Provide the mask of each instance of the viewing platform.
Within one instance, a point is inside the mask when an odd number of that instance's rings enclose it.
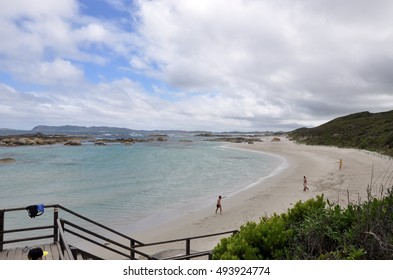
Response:
[[[199,236],[187,237],[178,239],[146,243],[141,242],[115,230],[81,215],[61,205],[55,204],[53,205],[38,205],[42,208],[42,212],[31,220],[26,213],[27,207],[6,209],[0,209],[0,260],[27,260],[29,250],[34,247],[40,247],[49,253],[42,260],[103,260],[107,259],[116,260],[128,259],[133,260],[175,259],[179,260],[200,259],[211,259],[211,250],[199,252],[191,250],[192,240],[202,240],[214,237],[224,237],[235,234],[237,230],[222,232]],[[7,219],[29,219],[28,227],[18,228],[5,228]],[[165,244],[165,251],[161,248]]]
[[[27,246],[25,247],[17,247],[19,248],[6,249],[0,252],[0,260],[28,260],[28,253],[31,247]],[[41,247],[43,250],[48,252],[48,255],[44,256],[42,260],[59,260],[64,259],[64,256],[61,257],[60,255],[62,251],[59,245],[54,243],[50,244],[48,244],[36,246],[37,247]]]

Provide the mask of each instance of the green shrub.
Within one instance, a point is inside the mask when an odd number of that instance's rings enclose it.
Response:
[[[388,155],[393,156],[393,134],[392,130],[393,118],[393,109],[392,111],[377,113],[362,112],[340,117],[314,128],[302,128],[292,131],[288,134],[291,139],[301,143],[312,145],[322,145],[342,147],[347,147],[364,149],[381,153]]]
[[[363,204],[355,205],[351,204],[346,208],[330,204],[322,195],[304,202],[299,202],[285,213],[279,215],[275,214],[271,217],[262,217],[258,223],[249,222],[241,227],[239,233],[227,238],[222,239],[213,251],[213,259],[235,259],[239,260],[248,259],[393,259],[393,193],[390,188],[382,199],[373,198]]]
[[[280,216],[275,215],[268,219],[263,217],[258,224],[254,222],[249,222],[241,227],[239,233],[231,237],[222,239],[220,243],[213,251],[213,258],[232,260],[253,259],[284,259],[286,255],[285,249],[288,239],[291,235],[292,231],[285,228],[285,220]]]

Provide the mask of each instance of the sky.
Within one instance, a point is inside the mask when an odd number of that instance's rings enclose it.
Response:
[[[256,131],[287,131],[302,127],[314,127],[337,117],[362,111],[379,112],[393,110],[393,1],[385,0],[198,0],[0,0],[0,128],[30,129],[38,125],[110,126],[151,130]]]

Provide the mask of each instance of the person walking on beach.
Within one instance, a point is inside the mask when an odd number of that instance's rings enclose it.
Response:
[[[307,179],[305,175],[304,177],[303,184],[304,188],[303,191],[307,191],[309,188],[307,186]]]
[[[343,165],[343,161],[341,158],[339,161],[339,170],[341,170]]]
[[[222,215],[222,206],[221,204],[222,196],[220,195],[217,200],[216,207],[216,213],[217,215],[217,211],[220,210],[220,214]]]

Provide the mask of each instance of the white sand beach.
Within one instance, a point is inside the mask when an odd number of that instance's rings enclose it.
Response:
[[[223,199],[223,215],[215,214],[216,201],[211,201],[211,207],[192,213],[161,226],[132,236],[146,243],[214,233],[238,229],[248,221],[258,221],[262,216],[285,212],[297,202],[306,200],[322,194],[331,201],[345,206],[348,202],[348,192],[351,203],[367,199],[367,187],[371,182],[373,175],[373,193],[377,195],[380,185],[393,184],[389,176],[393,171],[391,158],[377,154],[359,150],[320,146],[310,146],[294,143],[285,138],[273,143],[270,138],[265,138],[262,143],[248,144],[231,144],[231,147],[269,153],[283,157],[287,162],[286,168],[276,175],[266,178],[253,186]],[[202,251],[212,249],[223,236],[200,240],[193,240],[191,246],[193,250]],[[173,248],[173,244],[152,248],[150,252],[156,252]],[[309,191],[303,191],[303,176],[307,176]],[[343,159],[343,167],[339,170],[339,159]],[[178,244],[179,248],[185,246]]]

